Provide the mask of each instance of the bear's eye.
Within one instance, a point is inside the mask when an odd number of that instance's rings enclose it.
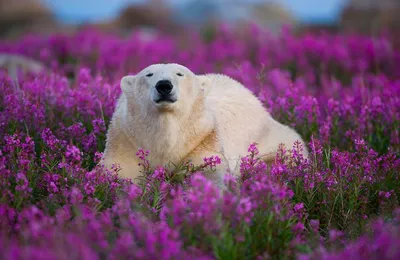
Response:
[[[177,75],[181,77],[183,76],[183,74],[178,72]]]
[[[148,73],[146,76],[146,77],[150,77],[153,76],[153,73]]]

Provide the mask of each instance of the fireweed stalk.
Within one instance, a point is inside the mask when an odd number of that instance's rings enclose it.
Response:
[[[4,71],[0,71],[0,219],[0,246],[3,259],[150,259],[267,259],[306,258],[313,259],[366,258],[399,259],[399,226],[400,160],[400,80],[400,52],[391,44],[390,35],[373,38],[360,36],[304,34],[296,36],[286,29],[278,38],[252,26],[240,34],[223,26],[205,36],[192,31],[187,38],[158,34],[152,39],[144,39],[136,31],[126,38],[86,29],[73,35],[28,36],[13,42],[1,41],[0,51],[23,54],[40,60],[49,66],[50,70],[39,75],[19,75],[19,89]],[[97,166],[104,148],[106,130],[120,92],[119,83],[121,77],[156,62],[176,62],[184,64],[196,72],[221,72],[241,81],[261,99],[274,118],[295,128],[308,142],[307,146],[280,147],[275,161],[269,166],[260,160],[257,144],[250,144],[247,156],[240,160],[240,176],[225,175],[226,190],[221,191],[201,174],[204,169],[213,169],[221,160],[217,157],[204,158],[202,166],[182,161],[172,172],[166,167],[151,168],[147,159],[150,152],[141,148],[136,155],[141,163],[143,176],[135,183],[118,177],[118,164],[111,171]],[[310,158],[301,158],[301,148],[310,150]]]

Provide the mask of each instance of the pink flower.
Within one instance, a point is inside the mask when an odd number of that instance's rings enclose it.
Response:
[[[210,156],[212,157],[205,158],[203,159],[205,164],[204,167],[210,167],[211,169],[215,169],[216,166],[220,164],[221,164],[221,159],[217,156]]]

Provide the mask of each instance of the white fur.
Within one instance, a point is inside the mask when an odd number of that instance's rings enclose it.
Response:
[[[149,160],[152,166],[165,165],[171,162],[176,164],[189,158],[195,165],[201,164],[205,156],[217,155],[223,158],[223,163],[217,168],[217,172],[209,175],[212,179],[221,184],[224,174],[229,171],[236,175],[239,174],[240,157],[248,154],[247,149],[251,143],[256,142],[261,154],[266,155],[266,160],[272,160],[280,143],[285,144],[289,149],[297,139],[304,144],[301,138],[294,130],[275,121],[265,109],[259,100],[247,89],[238,82],[224,75],[216,74],[196,75],[185,67],[177,64],[155,64],[146,68],[135,76],[126,76],[120,81],[123,92],[118,100],[107,136],[106,148],[101,163],[109,167],[113,164],[119,164],[121,168],[120,175],[124,177],[133,178],[141,175],[136,153],[139,148],[150,150]],[[157,98],[156,83],[164,78],[171,81],[174,87],[172,93],[178,100],[174,103],[154,103]],[[214,130],[216,138],[211,138]],[[147,77],[148,73],[152,73],[152,77]],[[177,76],[179,72],[184,76]]]
[[[304,156],[308,156],[305,145],[301,137],[291,128],[280,123],[273,119],[271,115],[266,110],[260,101],[253,95],[251,91],[235,80],[225,75],[219,74],[208,74],[201,76],[210,79],[210,89],[206,100],[207,106],[212,110],[217,123],[216,125],[222,151],[225,158],[229,163],[229,169],[234,173],[238,174],[240,163],[240,158],[248,154],[247,150],[250,144],[254,142],[258,143],[259,154],[264,156],[267,161],[271,161],[275,157],[279,144],[284,144],[287,149],[291,149],[297,140],[303,144],[304,149]]]

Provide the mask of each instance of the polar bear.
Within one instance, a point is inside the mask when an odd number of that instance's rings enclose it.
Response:
[[[177,164],[181,162],[190,160],[195,166],[203,163],[203,158],[215,155],[220,156],[222,163],[217,168],[215,172],[208,173],[208,177],[222,186],[224,174],[229,172],[234,175],[239,175],[240,158],[248,154],[247,150],[250,144],[254,142],[258,144],[258,149],[266,161],[272,161],[275,157],[279,144],[283,144],[290,149],[296,140],[304,143],[300,136],[292,129],[275,121],[252,92],[237,81],[225,75],[219,74],[209,74],[197,75],[181,64],[170,63],[168,64],[154,64],[144,69],[136,75],[122,77],[121,83],[122,92],[117,102],[116,108],[111,121],[106,140],[106,146],[100,163],[110,168],[114,164],[119,164],[121,169],[119,175],[123,177],[134,179],[141,175],[139,162],[135,155],[139,148],[150,150],[149,160],[152,167],[159,166],[164,166],[169,163]],[[303,155],[308,156],[306,148]]]

